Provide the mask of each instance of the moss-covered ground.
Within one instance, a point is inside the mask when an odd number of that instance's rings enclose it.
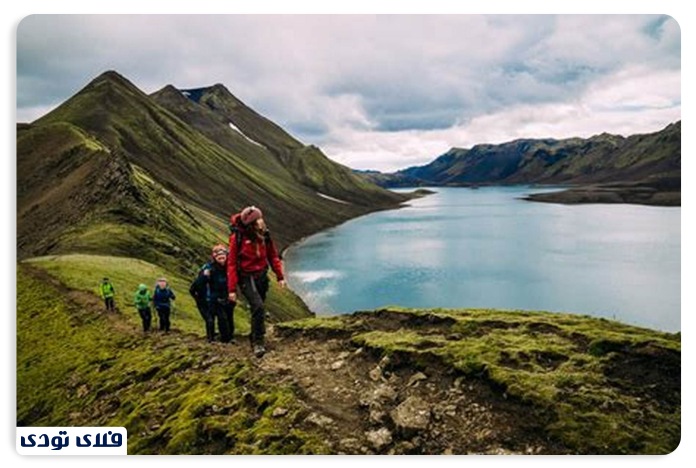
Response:
[[[264,360],[254,360],[244,339],[230,346],[204,341],[203,324],[188,293],[188,280],[149,263],[127,258],[77,255],[34,259],[17,265],[17,425],[52,426],[126,426],[129,434],[129,453],[516,453],[667,454],[681,442],[681,336],[586,316],[541,312],[472,309],[450,310],[415,310],[391,308],[336,317],[316,317],[277,323],[269,334],[270,348]],[[178,293],[171,334],[143,333],[135,309],[128,305],[138,283],[149,284],[164,274]],[[431,425],[415,437],[396,430],[390,416],[408,397],[419,397],[431,408]],[[101,277],[108,276],[116,286],[118,313],[106,314],[96,291]],[[392,442],[382,446],[371,445],[370,434],[383,429],[392,431]],[[236,313],[238,335],[248,331],[248,313],[240,306]],[[367,409],[363,400],[391,394],[395,396]],[[418,387],[418,379],[426,378],[426,385]]]
[[[129,454],[323,453],[327,450],[319,438],[298,428],[294,424],[300,413],[293,389],[265,379],[239,347],[205,343],[202,339],[178,332],[144,334],[125,310],[109,315],[102,311],[100,301],[91,293],[69,289],[32,265],[19,265],[17,280],[17,424],[37,426],[125,426],[128,431],[128,450]],[[79,277],[80,272],[63,265],[47,268],[55,272],[62,268],[64,278]],[[114,266],[118,259],[112,259],[109,271],[114,280],[121,279]],[[143,264],[139,272],[145,277],[150,273],[151,266]],[[184,323],[183,315],[194,315],[183,306],[178,323]],[[274,414],[276,408],[282,408],[282,415]],[[179,280],[173,277],[175,288]]]
[[[358,313],[348,316],[309,319],[281,324],[285,331],[299,331],[306,336],[343,336],[356,346],[365,347],[386,355],[406,357],[408,365],[426,370],[435,362],[463,375],[485,381],[505,398],[530,406],[529,416],[542,415],[549,420],[544,430],[572,453],[655,454],[669,453],[679,445],[681,421],[681,379],[680,336],[631,326],[608,320],[576,315],[536,312],[469,309],[457,310],[414,310],[391,308],[383,311]]]

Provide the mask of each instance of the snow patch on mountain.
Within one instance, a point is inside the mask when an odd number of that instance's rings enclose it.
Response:
[[[229,122],[229,126],[234,130],[242,135],[245,139],[251,143],[263,148],[266,148],[266,146],[256,141],[249,137],[241,130],[231,122]]]
[[[335,198],[319,192],[317,192],[317,195],[321,197],[338,203],[345,204],[350,204],[349,202]]]

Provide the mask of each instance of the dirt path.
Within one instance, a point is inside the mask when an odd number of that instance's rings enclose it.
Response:
[[[295,385],[300,398],[310,414],[305,422],[315,425],[331,443],[336,453],[410,453],[447,454],[478,453],[495,454],[564,452],[560,447],[550,445],[540,428],[545,422],[530,416],[533,411],[515,402],[509,402],[483,382],[456,374],[436,361],[415,363],[407,356],[386,357],[353,344],[349,339],[317,335],[273,333],[269,341],[270,352],[256,365],[264,372]]]
[[[435,360],[414,362],[407,356],[383,357],[380,353],[354,345],[348,336],[279,332],[270,324],[267,339],[268,353],[261,359],[254,358],[245,337],[238,337],[235,344],[206,343],[204,337],[172,331],[169,335],[156,335],[157,347],[177,346],[202,352],[203,362],[217,362],[221,359],[242,360],[250,364],[267,381],[292,387],[307,415],[298,425],[305,430],[320,434],[335,453],[361,454],[394,453],[460,454],[467,453],[563,453],[563,448],[551,445],[541,429],[548,421],[518,402],[509,401],[482,381],[455,374]],[[28,267],[30,274],[53,285],[84,314],[105,314],[102,301],[92,294],[70,289],[41,269]],[[120,333],[142,336],[142,330],[118,313],[106,314],[111,326]],[[370,321],[371,329],[392,329],[398,325],[386,319]]]

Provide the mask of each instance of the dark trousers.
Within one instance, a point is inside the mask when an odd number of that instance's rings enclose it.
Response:
[[[224,343],[228,343],[232,340],[234,333],[233,311],[236,304],[223,299],[224,300],[213,300],[211,306],[211,316],[213,320],[217,320],[219,332],[220,332],[220,341]]]
[[[206,337],[209,342],[214,341],[215,333],[215,320],[207,301],[196,301],[197,308],[205,324],[206,333]]]
[[[104,298],[105,303],[105,307],[107,311],[113,311],[115,306],[114,303],[114,298],[112,297],[108,297]]]
[[[241,275],[239,283],[240,290],[247,300],[251,310],[251,330],[250,339],[252,345],[259,344],[264,344],[265,328],[265,312],[264,303],[269,287],[269,281],[267,272],[264,272],[257,276],[253,276]]]
[[[145,332],[149,331],[149,330],[151,326],[152,315],[150,307],[143,309],[138,309],[138,312],[140,316],[142,321],[143,329]]]
[[[215,340],[215,324],[216,320],[221,342],[228,343],[232,340],[234,333],[233,311],[236,304],[228,301],[219,302],[214,300],[210,305],[206,302],[197,302],[198,310],[205,323],[207,340],[211,342]]]
[[[156,308],[158,314],[159,322],[159,330],[167,332],[170,330],[170,317],[171,309],[169,305],[157,305]]]

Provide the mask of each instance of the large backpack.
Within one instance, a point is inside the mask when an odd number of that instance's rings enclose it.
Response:
[[[243,237],[246,229],[241,225],[241,213],[238,214],[232,215],[229,224],[230,235],[235,233],[236,247],[236,268],[239,273],[241,270],[241,256],[238,254],[241,250]],[[267,249],[272,241],[269,230],[266,230],[264,234],[264,242]]]
[[[100,285],[100,289],[103,297],[105,298],[109,297],[113,297],[115,293],[115,290],[113,286],[110,282],[106,282],[108,283],[103,283]]]
[[[159,285],[155,287],[154,294],[154,302],[161,304],[164,304],[169,302],[171,296],[171,292],[169,286],[167,286],[164,288],[160,288]]]
[[[207,280],[203,277],[203,273],[206,269],[210,269],[210,263],[206,263],[198,269],[198,272],[195,279],[192,282],[189,288],[189,292],[194,299],[195,299],[197,303],[206,300],[208,293],[208,284]]]
[[[150,298],[150,294],[146,290],[145,294],[140,294],[142,293],[138,292],[135,294],[135,304],[138,309],[147,309],[149,306]]]

